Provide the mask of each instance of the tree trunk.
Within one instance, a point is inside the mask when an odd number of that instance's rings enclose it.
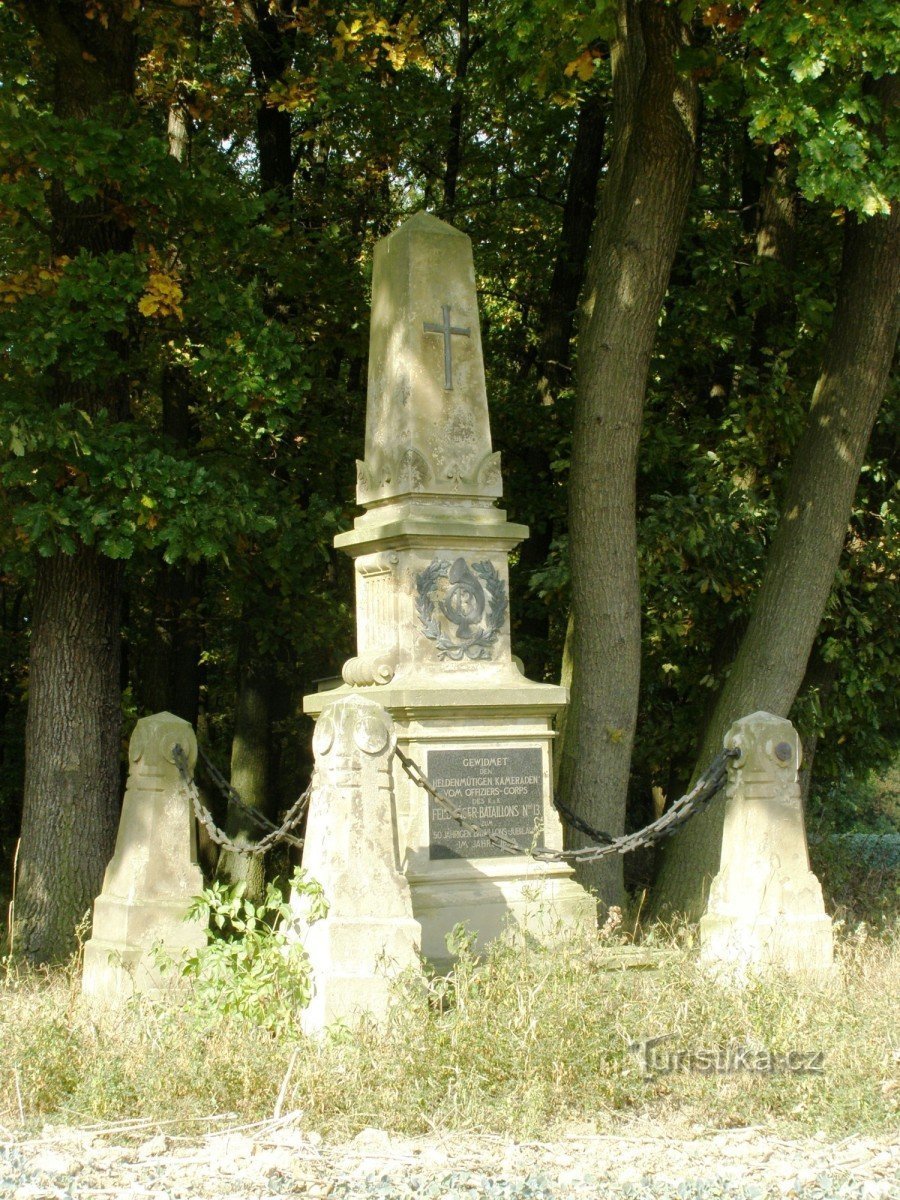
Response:
[[[750,622],[706,729],[697,762],[698,771],[718,752],[728,728],[737,718],[760,709],[787,717],[801,684],[839,562],[858,479],[871,431],[886,388],[900,324],[900,208],[896,204],[890,216],[847,220],[837,301],[831,332],[805,429],[795,450],[784,505]],[[694,917],[701,915],[709,880],[718,869],[724,807],[716,803],[701,817],[695,818],[667,851],[657,886],[656,911],[679,911]]]
[[[570,384],[570,357],[576,311],[584,280],[591,235],[596,213],[597,190],[602,160],[606,119],[605,97],[596,91],[585,98],[579,110],[576,136],[570,163],[560,239],[548,293],[542,308],[540,339],[537,359],[539,374],[538,390],[542,403],[553,404],[560,389]]]
[[[464,88],[471,54],[469,11],[469,0],[459,0],[458,19],[458,34],[459,40],[449,123],[449,134],[444,177],[444,211],[452,219],[455,210],[457,186],[462,163],[463,149]]]
[[[686,33],[675,11],[662,3],[624,0],[620,7],[620,38],[613,52],[613,154],[588,266],[583,322],[579,342],[570,495],[570,547],[575,644],[572,711],[560,774],[563,800],[589,823],[619,834],[623,827],[640,676],[640,601],[637,565],[635,489],[637,451],[647,375],[661,307],[684,220],[695,161],[697,98],[695,83],[676,72],[676,57]],[[586,867],[580,878],[608,904],[619,902],[622,894],[621,858]]]
[[[289,22],[280,25],[276,8],[264,0],[241,0],[240,8],[244,19],[241,25],[241,32],[259,97],[256,112],[256,139],[259,167],[260,191],[286,213],[290,214],[295,168],[293,155],[291,114],[269,103],[268,89],[282,78],[292,63],[297,34]]]
[[[537,399],[544,406],[553,407],[561,390],[570,386],[572,343],[576,310],[584,279],[597,202],[597,187],[601,169],[606,119],[606,98],[594,92],[583,101],[578,114],[576,134],[569,166],[562,224],[548,291],[541,305],[537,352],[523,364],[523,376],[536,377]],[[520,548],[517,575],[528,583],[533,573],[545,565],[557,530],[551,515],[542,523],[532,527],[531,534]],[[528,595],[519,609],[516,630],[517,638],[532,646],[547,646],[549,631],[549,611],[547,605]],[[529,479],[550,480],[552,455],[547,440],[533,439],[520,447],[519,455]],[[535,656],[525,663],[529,674],[540,679],[552,665],[545,656],[539,662]]]
[[[169,711],[196,726],[199,710],[202,641],[199,608],[204,564],[171,565],[159,559],[151,578],[149,590],[152,607],[152,620],[149,635],[134,656],[130,677],[139,708],[148,713]],[[161,381],[162,431],[182,449],[190,450],[197,445],[199,433],[195,412],[199,404],[199,394],[189,370],[182,364],[170,360],[164,367]],[[168,142],[170,155],[186,167],[190,160],[191,130],[186,110],[181,102],[172,102],[168,116]],[[170,246],[169,255],[177,262],[177,249]]]
[[[26,728],[26,760],[16,920],[18,947],[36,962],[62,957],[74,947],[74,929],[101,888],[104,869],[112,851],[119,805],[120,657],[121,570],[89,547],[79,546],[72,555],[57,554],[37,561],[30,647],[29,701]],[[135,26],[114,4],[104,7],[104,20],[88,20],[81,0],[59,0],[24,8],[54,64],[54,112],[57,117],[82,120],[125,110],[134,92]],[[49,185],[52,256],[130,252],[134,237],[113,183],[105,194],[74,202],[57,177]],[[113,418],[127,416],[131,341],[128,335],[109,334],[109,345],[120,365],[103,379],[75,380],[56,367],[50,373],[51,402],[72,403],[91,414],[105,407]]]
[[[267,815],[271,814],[270,773],[273,679],[273,665],[260,663],[251,634],[243,632],[238,659],[239,681],[231,759],[230,782],[244,803]],[[231,882],[246,881],[249,895],[254,898],[262,897],[265,881],[263,857],[253,857],[223,850],[218,862],[217,876]],[[229,803],[226,831],[231,838],[244,841],[258,841],[262,835],[259,826],[235,805]]]
[[[86,547],[71,556],[59,555],[38,562],[33,601],[24,799],[16,911],[16,947],[37,963],[64,956],[73,946],[73,931],[99,892],[115,839],[120,781],[119,612],[113,598],[119,597],[119,566]]]

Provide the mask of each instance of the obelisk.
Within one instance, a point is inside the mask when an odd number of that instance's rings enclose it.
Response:
[[[468,236],[426,213],[418,213],[375,246],[364,457],[358,464],[357,501],[366,511],[334,543],[356,561],[357,655],[343,666],[344,686],[305,697],[304,710],[314,716],[339,697],[355,690],[376,700],[393,715],[398,744],[473,822],[529,845],[561,847],[561,829],[551,800],[553,719],[566,703],[565,688],[527,681],[513,658],[510,644],[508,555],[529,533],[496,506],[502,491],[499,455],[492,449],[471,244]],[[446,935],[462,920],[486,944],[510,920],[541,936],[568,926],[593,928],[596,906],[565,865],[535,862],[529,855],[502,855],[487,840],[463,829],[405,775],[396,758],[393,765],[400,858],[410,885],[414,915],[421,924],[423,953],[438,963],[447,960]]]

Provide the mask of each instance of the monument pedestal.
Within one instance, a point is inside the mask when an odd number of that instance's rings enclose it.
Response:
[[[565,689],[528,682],[511,662],[488,678],[457,685],[451,678],[442,687],[424,680],[406,687],[401,682],[363,689],[340,688],[305,697],[304,710],[314,716],[341,697],[358,691],[382,704],[394,719],[398,746],[420,767],[431,783],[475,824],[515,839],[524,847],[562,848],[562,830],[552,802],[552,718],[565,702]],[[486,840],[464,829],[407,775],[396,756],[392,766],[402,867],[409,882],[414,916],[422,927],[422,954],[440,969],[450,961],[445,938],[460,921],[476,934],[479,949],[497,937],[510,920],[546,942],[570,928],[593,929],[596,918],[595,902],[574,879],[571,867],[500,852]]]
[[[358,655],[344,665],[344,687],[305,697],[303,710],[315,717],[342,696],[359,692],[385,707],[394,720],[398,746],[415,761],[432,784],[477,825],[515,839],[525,851],[509,856],[461,827],[392,761],[400,862],[410,886],[414,916],[422,925],[422,952],[438,964],[447,960],[446,936],[458,922],[465,922],[483,947],[511,920],[546,940],[565,927],[594,928],[596,906],[565,864],[537,863],[526,852],[533,845],[562,848],[562,832],[552,801],[552,720],[567,702],[565,688],[527,681],[513,659],[510,642],[507,556],[529,532],[495,506],[502,491],[499,455],[492,451],[470,240],[448,225],[421,212],[375,246],[365,460],[358,464],[357,500],[367,511],[334,544],[355,559]]]
[[[700,921],[701,960],[726,977],[741,979],[761,969],[774,968],[794,973],[825,975],[833,968],[833,926],[825,911],[820,883],[810,869],[798,778],[801,756],[800,737],[788,720],[759,711],[734,723],[725,738],[726,749],[741,749],[740,760],[730,763],[720,869],[712,883],[707,911]]]
[[[136,992],[151,993],[173,987],[177,971],[162,972],[155,948],[175,962],[184,954],[207,945],[204,922],[186,919],[193,898],[203,890],[203,878],[197,863],[193,814],[174,759],[174,746],[182,747],[192,771],[197,757],[196,737],[189,723],[171,714],[161,713],[137,721],[129,746],[129,773],[114,855],[106,869],[102,892],[94,902],[92,935],[84,947],[82,989],[85,995],[103,1001],[124,1000]]]
[[[302,1013],[302,1027],[306,1033],[319,1033],[339,1021],[351,1024],[363,1017],[384,1019],[392,999],[391,980],[401,973],[419,971],[420,928],[412,913],[409,885],[399,866],[396,813],[390,767],[396,742],[392,720],[382,707],[356,694],[333,702],[317,723],[313,741],[316,764],[304,850],[304,868],[321,887],[329,909],[324,918],[308,924],[308,901],[302,894],[292,896],[291,905],[296,918],[294,928],[309,957],[314,987],[311,1003]]]

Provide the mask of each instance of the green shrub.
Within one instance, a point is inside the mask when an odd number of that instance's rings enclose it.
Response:
[[[275,883],[268,883],[263,901],[256,903],[247,897],[245,880],[229,886],[217,880],[192,902],[187,918],[205,921],[209,927],[209,944],[185,958],[179,969],[190,985],[190,1006],[205,1022],[214,1022],[221,1016],[238,1018],[274,1034],[295,1033],[299,1011],[308,1005],[313,991],[308,958],[300,942],[287,931],[298,916]],[[328,907],[320,886],[297,867],[289,883],[292,894],[303,897],[303,916],[309,924],[325,916]]]

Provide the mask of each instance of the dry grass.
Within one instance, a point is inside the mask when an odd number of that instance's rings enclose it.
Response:
[[[658,970],[609,970],[604,945],[569,942],[552,953],[513,943],[498,947],[483,964],[464,959],[447,981],[407,982],[388,1029],[343,1031],[320,1043],[283,1040],[228,1017],[202,1023],[182,1005],[164,1007],[141,1002],[100,1021],[80,1000],[77,969],[42,974],[0,965],[0,1126],[54,1119],[76,1122],[130,1118],[187,1119],[227,1111],[246,1121],[271,1117],[281,1094],[281,1110],[302,1109],[309,1128],[348,1135],[369,1124],[412,1134],[440,1128],[547,1137],[565,1121],[592,1119],[607,1127],[628,1111],[665,1123],[671,1115],[706,1126],[773,1125],[787,1133],[882,1132],[896,1127],[900,1094],[896,1013],[900,972],[900,929],[873,936],[864,930],[842,935],[835,978],[817,986],[774,976],[737,990],[713,986],[698,966],[692,948],[682,943]],[[665,1034],[671,1050],[722,1050],[739,1045],[775,1052],[822,1050],[824,1074],[673,1072],[645,1080],[626,1043]]]

